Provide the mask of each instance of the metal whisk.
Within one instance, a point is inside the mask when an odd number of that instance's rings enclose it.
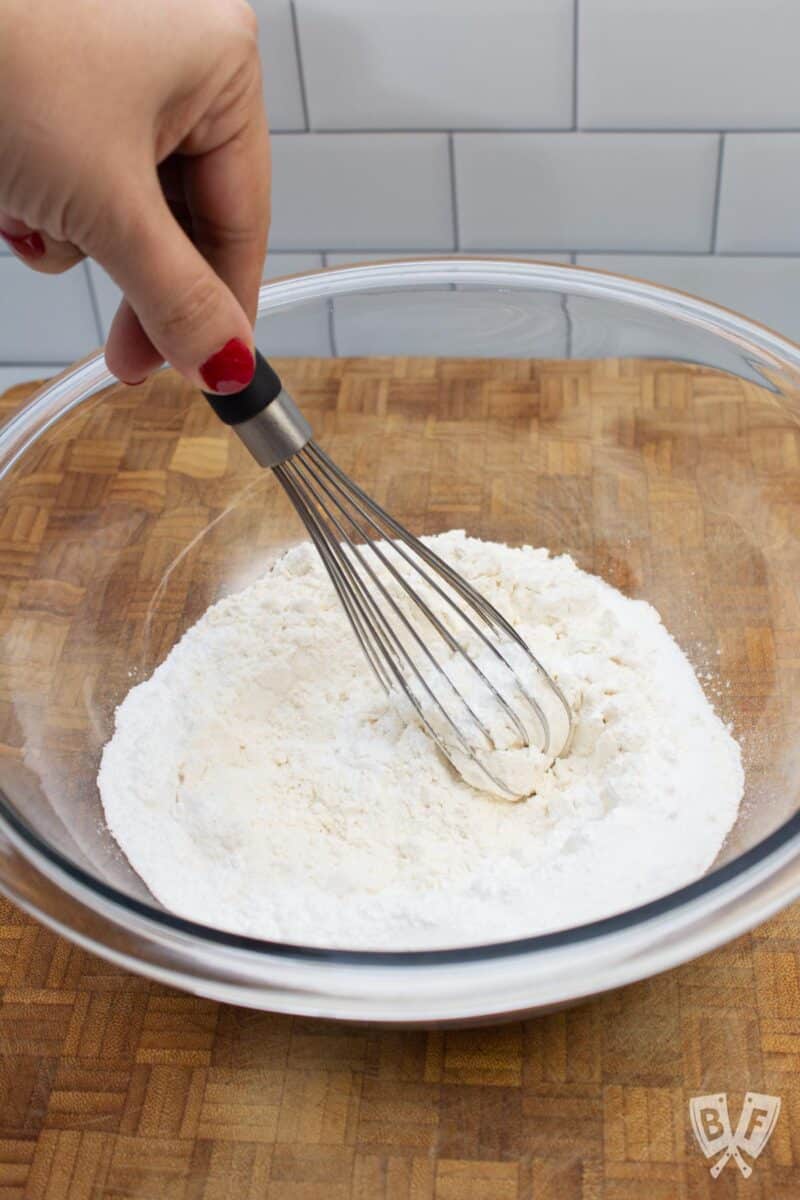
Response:
[[[572,710],[562,691],[507,620],[448,564],[392,517],[344,473],[312,439],[312,429],[267,361],[258,352],[255,377],[249,387],[231,397],[205,393],[218,416],[233,428],[261,466],[272,468],[298,513],[323,562],[366,659],[386,692],[406,700],[439,748],[463,774],[465,762],[472,764],[471,781],[505,797],[518,798],[520,792],[500,776],[503,751],[534,747],[551,758],[567,750],[572,729]]]

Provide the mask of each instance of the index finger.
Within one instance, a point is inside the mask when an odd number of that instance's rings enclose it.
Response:
[[[205,153],[201,153],[182,159],[185,193],[191,216],[193,240],[207,261],[234,293],[252,322],[255,318],[266,250],[270,213],[270,161],[268,128],[259,86],[251,96],[248,119],[230,139]]]

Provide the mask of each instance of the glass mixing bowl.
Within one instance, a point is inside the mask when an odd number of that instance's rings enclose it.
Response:
[[[319,441],[418,534],[458,526],[485,538],[545,545],[657,606],[744,746],[748,785],[739,820],[711,871],[693,883],[644,906],[576,928],[494,945],[414,953],[328,951],[238,937],[173,916],[157,903],[127,864],[105,828],[94,777],[116,706],[214,599],[248,582],[302,533],[272,475],[259,469],[195,393],[165,372],[138,389],[115,386],[98,354],[44,387],[0,432],[3,599],[0,771],[0,888],[57,931],[119,964],[209,997],[285,1012],[408,1024],[477,1021],[554,1007],[663,970],[745,931],[800,894],[800,348],[743,318],[676,292],[597,272],[531,262],[441,259],[344,268],[272,283],[262,288],[257,336],[315,426]],[[280,358],[310,347],[322,358]]]

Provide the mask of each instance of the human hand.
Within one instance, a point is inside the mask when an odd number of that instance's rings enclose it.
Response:
[[[111,371],[125,382],[140,382],[165,359],[206,391],[235,392],[250,381],[254,368],[252,332],[269,222],[269,150],[253,12],[243,0],[138,0],[134,3],[99,0],[0,0],[0,231],[19,257],[35,270],[58,274],[91,255],[125,293],[108,337],[106,360]]]

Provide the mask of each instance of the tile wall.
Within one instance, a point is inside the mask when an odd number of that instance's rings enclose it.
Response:
[[[352,260],[427,252],[509,253],[596,265],[669,284],[726,303],[800,340],[800,74],[796,63],[800,34],[800,4],[787,0],[491,0],[252,0],[260,18],[266,102],[273,131],[274,191],[269,277]],[[84,265],[59,278],[36,276],[0,249],[0,388],[28,374],[45,374],[99,344],[116,305],[116,288],[96,267]],[[265,337],[273,353],[324,354],[365,348],[375,333],[368,313],[342,304],[336,314],[318,310],[275,316]]]

